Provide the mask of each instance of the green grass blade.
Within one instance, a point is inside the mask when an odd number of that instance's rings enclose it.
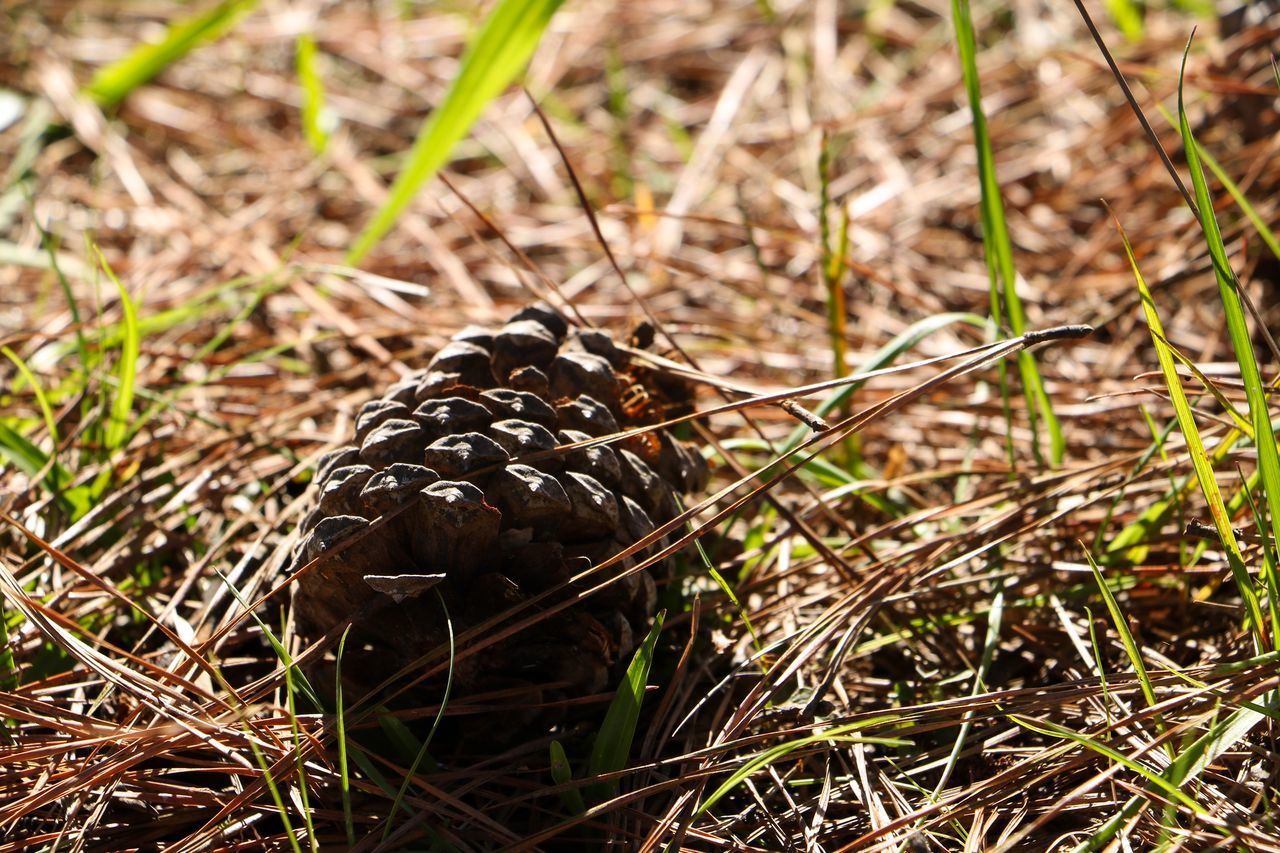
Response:
[[[88,490],[82,487],[68,488],[72,476],[56,459],[57,450],[60,440],[52,407],[43,388],[24,360],[7,347],[0,347],[0,351],[12,362],[32,389],[51,440],[51,454],[45,454],[31,442],[10,429],[0,433],[0,453],[7,447],[16,450],[26,461],[17,463],[32,475],[45,467],[50,458],[54,459],[43,482],[61,506],[70,513],[73,519],[77,519],[89,510],[90,502]]]
[[[1144,31],[1142,8],[1132,0],[1106,0],[1105,4],[1108,15],[1127,41],[1134,43],[1141,41]]]
[[[552,740],[549,747],[551,776],[556,785],[566,785],[572,781],[572,774],[569,761],[562,745],[556,740]],[[585,814],[586,807],[580,791],[575,788],[568,788],[560,793],[560,799],[570,813],[576,816]]]
[[[289,818],[289,813],[278,787],[270,771],[270,766],[252,734],[246,723],[243,727],[246,735],[246,739],[263,774],[263,778],[267,786],[294,853],[302,853],[301,849]]]
[[[1015,336],[1026,333],[1025,315],[1016,290],[1016,272],[990,138],[981,104],[981,92],[976,60],[976,40],[968,0],[952,0],[953,19],[965,86],[971,110],[981,189],[981,214],[984,248],[989,273],[993,316],[1006,321]],[[1065,440],[1059,420],[1054,412],[1033,356],[1026,349],[1018,354],[1017,361],[1037,458],[1042,458],[1038,424],[1041,418],[1049,431],[1050,461],[1054,466],[1061,463],[1065,453]]]
[[[222,571],[215,569],[221,581],[243,609],[248,612],[272,647],[277,657],[285,668],[293,670],[298,682],[294,689],[302,693],[317,711],[323,713],[324,707],[317,694],[302,671],[296,669],[296,664],[287,649],[268,624],[254,611],[250,609],[250,603],[227,577]]]
[[[1229,265],[1225,246],[1213,212],[1213,203],[1198,153],[1198,148],[1186,114],[1183,89],[1186,59],[1191,45],[1188,40],[1179,77],[1178,102],[1179,125],[1205,239],[1213,264],[1230,340],[1239,366],[1253,425],[1262,488],[1271,522],[1273,541],[1280,541],[1280,456],[1274,436],[1265,391],[1254,351],[1237,280]]]
[[[118,386],[110,408],[109,420],[104,435],[104,445],[107,451],[115,450],[125,443],[131,431],[129,422],[137,381],[137,362],[140,350],[140,338],[136,306],[126,289],[110,268],[99,250],[98,259],[104,271],[116,286],[120,297],[123,317],[123,333],[118,371]]]
[[[0,420],[0,454],[9,457],[22,471],[30,476],[37,476],[44,468],[48,461],[48,455],[32,442],[8,426],[4,421]]]
[[[1216,480],[1212,464],[1207,453],[1169,349],[1165,342],[1166,336],[1151,294],[1134,256],[1126,234],[1116,222],[1140,295],[1143,308],[1160,365],[1179,425],[1186,441],[1197,479],[1226,552],[1231,571],[1244,603],[1251,626],[1259,643],[1264,644],[1264,624],[1259,604]]]
[[[193,388],[219,382],[225,376],[240,366],[265,360],[294,346],[293,342],[286,341],[269,348],[246,354],[238,360],[224,363],[214,369],[203,372],[198,379],[171,385],[168,391],[155,397],[147,408],[135,420],[132,427],[134,432],[144,427],[162,411],[173,408],[178,399]],[[254,292],[247,303],[189,358],[189,363],[198,364],[224,344],[249,317],[267,295],[279,288],[275,283],[267,283]],[[148,318],[142,318],[139,323],[139,330],[145,333],[148,327],[157,325],[148,322]]]
[[[54,235],[40,227],[41,247],[47,256],[48,266],[52,269],[65,298],[75,329],[76,348],[79,358],[77,370],[83,382],[88,373],[90,360],[87,342],[83,327],[83,322],[73,290],[64,269],[65,265],[60,256]]]
[[[810,735],[767,749],[753,757],[737,770],[704,801],[698,807],[694,816],[701,815],[745,780],[757,772],[782,760],[795,751],[814,744],[830,741],[834,742],[868,744],[896,747],[905,747],[913,745],[910,741],[900,739],[857,736],[854,732],[876,725],[896,722],[894,717],[886,715],[834,727],[828,730]]]
[[[423,185],[443,166],[458,141],[466,134],[489,102],[506,88],[525,67],[551,18],[564,0],[499,0],[463,56],[459,72],[443,102],[428,118],[409,153],[407,161],[391,188],[386,202],[349,250],[346,261],[353,266],[359,263],[392,226]]]
[[[1106,547],[1105,562],[1113,564],[1120,555],[1135,563],[1145,561],[1148,548],[1142,544],[1163,525],[1195,481],[1191,476],[1177,479],[1169,493],[1142,513],[1137,520],[1126,526]],[[1215,466],[1236,449],[1237,443],[1243,434],[1239,429],[1232,429],[1218,443],[1210,454],[1211,464]],[[1243,497],[1237,494],[1228,504],[1228,515],[1233,515],[1243,504]],[[1249,479],[1251,489],[1256,479],[1256,473]]]
[[[348,749],[351,759],[366,777],[380,789],[386,797],[393,798],[396,794],[396,789],[374,764],[365,751],[353,743],[348,743]]]
[[[954,312],[930,316],[912,324],[881,347],[859,366],[859,371],[868,372],[888,366],[929,335],[955,323],[964,323],[984,330],[989,322],[983,317],[969,313]],[[783,455],[797,448],[813,434],[809,427],[800,425],[791,432],[780,448],[775,449],[764,443],[755,443],[746,439],[732,439],[725,443],[726,448],[752,450]],[[813,410],[821,418],[844,407],[854,394],[865,385],[865,380],[840,386],[815,406]],[[807,467],[825,483],[832,485],[848,485],[852,483],[849,473],[824,460],[815,457]],[[874,495],[863,495],[863,499],[878,509],[892,516],[900,515],[900,509]],[[762,531],[771,527],[776,517],[775,510],[767,509],[761,514],[758,529]],[[756,546],[764,542],[762,537],[755,541]]]
[[[711,560],[703,544],[701,537],[696,537],[692,542],[702,570],[713,580],[725,596],[750,635],[757,650],[761,648],[759,637],[747,611],[741,603],[732,586],[722,574]],[[676,495],[675,500],[678,512],[684,514],[686,507],[680,497]],[[691,534],[695,533],[694,525],[691,521],[686,524],[686,530]]]
[[[1153,686],[1139,647],[1113,593],[1107,584],[1098,565],[1090,552],[1086,548],[1085,555],[1111,619],[1133,668],[1148,707],[1153,707],[1158,703]],[[1164,730],[1163,721],[1157,716],[1157,726],[1160,731]]]
[[[204,12],[173,23],[160,42],[137,46],[128,56],[99,70],[83,91],[101,106],[111,106],[121,101],[137,88],[146,83],[198,46],[221,37],[236,25],[240,19],[257,5],[257,0],[224,0]]]
[[[1003,584],[1000,584],[994,594],[987,615],[987,628],[978,669],[975,674],[970,696],[975,698],[987,690],[987,682],[996,650],[999,645],[1005,600]],[[930,796],[930,802],[939,802],[958,764],[974,724],[974,712],[966,712],[941,774]]]
[[[345,646],[351,628],[349,624],[341,636],[336,655],[335,692],[337,739],[342,804],[344,824],[349,847],[354,847],[356,842],[351,800],[344,699],[342,683],[342,668]]]
[[[1274,716],[1277,706],[1277,696],[1274,691],[1267,694],[1261,706],[1240,708],[1214,725],[1179,755],[1178,760],[1164,773],[1172,783],[1181,786],[1204,771],[1225,752],[1240,747],[1243,740],[1257,725]]]
[[[1113,702],[1104,662],[1101,641],[1098,635],[1098,626],[1090,608],[1085,606],[1086,623],[1088,627],[1093,666],[1099,681],[1103,703],[1103,708],[1106,715],[1106,723],[1109,727],[1114,724],[1111,706]],[[1102,580],[1103,586],[1106,580]]]
[[[57,428],[52,409],[44,390],[24,360],[7,346],[0,346],[0,352],[11,361],[31,388],[41,412],[55,451],[59,442]]]
[[[296,39],[296,71],[302,90],[303,99],[301,113],[302,126],[306,140],[316,154],[322,154],[327,146],[334,116],[326,109],[324,89],[317,67],[316,57],[317,51],[315,42],[309,33],[302,33]]]
[[[409,811],[404,801],[411,783],[420,766],[429,759],[429,748],[450,701],[456,649],[452,621],[445,601],[439,590],[435,590],[436,599],[442,611],[443,620],[448,632],[449,662],[446,681],[441,702],[431,728],[425,739],[417,750],[397,792],[390,811],[385,822],[381,839],[384,844],[389,836],[397,812],[402,808]],[[388,714],[380,717],[380,723],[384,723],[384,729],[391,727],[402,740],[413,737],[398,719]]]
[[[1241,474],[1242,486],[1238,492],[1247,502],[1251,516],[1262,540],[1260,549],[1264,565],[1261,573],[1268,605],[1268,611],[1272,616],[1270,627],[1273,648],[1280,648],[1280,620],[1274,617],[1280,604],[1280,573],[1277,569],[1277,561],[1274,541],[1270,535],[1263,511],[1253,498],[1250,478],[1244,476],[1237,463],[1237,471]]]
[[[1208,166],[1215,176],[1231,196],[1241,210],[1254,226],[1259,236],[1274,256],[1280,260],[1280,242],[1275,233],[1240,189],[1237,183],[1230,178],[1220,164],[1196,141],[1196,153],[1203,163]]]
[[[1191,372],[1193,376],[1219,404],[1236,425],[1236,429],[1252,440],[1255,433],[1253,426],[1226,396],[1194,362],[1165,339],[1164,344],[1174,358]]]
[[[1026,718],[1014,715],[1009,718],[1019,725],[1033,732],[1046,736],[1066,739],[1089,749],[1141,776],[1149,782],[1165,796],[1199,815],[1206,816],[1210,813],[1208,809],[1183,792],[1178,785],[1108,745],[1088,736],[1046,721],[1032,722]]]
[[[827,329],[833,364],[833,378],[842,378],[848,375],[846,338],[847,332],[847,311],[844,284],[848,254],[849,211],[847,205],[841,205],[837,239],[832,239],[830,216],[831,200],[830,193],[832,152],[829,138],[824,133],[819,154],[819,206],[818,210],[820,251],[819,272],[827,297]],[[845,468],[861,475],[863,467],[860,457],[861,443],[859,434],[851,433],[842,443],[845,453]],[[841,416],[848,417],[851,413],[851,402],[847,397],[840,408]]]
[[[1212,0],[1171,0],[1171,6],[1206,21],[1213,21],[1217,19],[1218,9]]]
[[[308,841],[312,853],[317,853],[318,849],[314,825],[309,800],[309,789],[302,749],[302,742],[296,710],[296,698],[292,675],[292,668],[285,668],[285,680],[287,711],[290,723],[291,736],[298,780],[298,790],[302,808],[302,818],[307,830]]]
[[[800,467],[797,471],[811,475],[821,485],[826,488],[853,488],[868,481],[856,477],[852,473],[821,457],[815,457]],[[727,450],[731,450],[766,455],[773,454],[773,445],[765,440],[752,438],[725,440],[721,445]]]
[[[652,664],[653,652],[665,618],[665,609],[656,615],[651,630],[635,653],[617,690],[594,741],[589,763],[589,773],[594,774],[615,772],[624,768],[630,754],[648,677]],[[591,785],[590,794],[597,802],[606,799],[616,791],[616,781]]]
[[[1115,563],[1120,555],[1134,563],[1145,561],[1149,549],[1145,546],[1133,545],[1138,541],[1145,541],[1151,529],[1143,524],[1150,521],[1144,513],[1139,520],[1128,525],[1108,542],[1107,535],[1114,512],[1120,505],[1126,493],[1123,487],[1112,499],[1096,532],[1092,550],[1103,552],[1102,562],[1107,565]],[[1158,453],[1162,460],[1168,458],[1163,446],[1176,426],[1176,420],[1170,420],[1161,428],[1152,430],[1153,440],[1143,452],[1128,474],[1129,479],[1135,479]],[[1143,410],[1144,419],[1151,423],[1150,416],[1144,405]],[[1174,494],[1179,491],[1175,481]],[[1159,502],[1152,507],[1160,507]]]
[[[412,762],[422,750],[422,741],[417,738],[405,723],[395,716],[384,706],[378,706],[377,721],[382,732],[402,759]]]
[[[955,323],[963,323],[983,329],[986,324],[985,319],[975,314],[955,312],[930,316],[912,324],[879,349],[865,362],[859,365],[858,372],[870,372],[890,365],[899,357],[931,334]],[[841,408],[866,382],[862,381],[841,386],[814,407],[814,413],[822,418]],[[812,430],[802,425],[793,430],[779,450],[780,454],[794,450],[812,435]]]
[[[1208,731],[1180,753],[1173,763],[1162,775],[1167,783],[1179,789],[1185,788],[1188,782],[1196,778],[1225,752],[1234,748],[1252,729],[1269,716],[1273,716],[1276,705],[1276,693],[1267,693],[1266,705],[1255,708],[1242,708],[1210,727]],[[1139,795],[1133,797],[1083,843],[1074,848],[1075,853],[1088,853],[1105,848],[1111,840],[1145,804],[1146,798]]]
[[[29,476],[36,477],[49,466],[43,482],[60,506],[74,519],[78,519],[88,511],[90,504],[89,490],[79,487],[63,490],[61,486],[71,481],[71,474],[56,461],[50,462],[50,457],[35,444],[7,424],[4,420],[0,420],[0,458],[8,458],[21,470]]]
[[[17,690],[20,685],[20,680],[9,629],[8,616],[5,611],[4,598],[0,595],[0,692],[11,692]]]
[[[955,312],[930,316],[912,324],[879,349],[858,368],[860,372],[869,372],[888,366],[930,334],[956,323],[964,323],[981,329],[986,328],[988,320],[975,314]],[[819,417],[824,417],[844,407],[854,394],[866,384],[864,380],[840,386],[815,406],[813,410]],[[815,458],[812,466],[806,465],[828,485],[849,485],[857,480],[831,463]],[[800,425],[792,431],[776,453],[782,455],[794,450],[811,437],[812,432],[808,426]],[[867,494],[861,498],[879,510],[893,516],[900,515],[902,510],[880,496]],[[767,445],[740,444],[745,449],[757,448],[763,452],[776,452]],[[763,517],[768,527],[772,524],[772,510],[767,510]],[[870,476],[875,472],[865,471]]]
[[[227,281],[208,292],[196,295],[178,307],[146,314],[138,319],[138,333],[143,337],[170,330],[183,323],[197,321],[207,317],[213,312],[235,307],[232,294],[251,281],[252,277],[239,277]],[[104,349],[119,346],[124,338],[125,331],[122,323],[112,323],[99,330],[90,330],[86,340]]]

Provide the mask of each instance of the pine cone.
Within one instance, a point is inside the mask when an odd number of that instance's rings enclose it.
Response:
[[[703,457],[664,431],[637,436],[620,444],[556,452],[556,448],[670,417],[691,409],[688,385],[635,363],[602,332],[573,328],[545,302],[517,312],[498,332],[468,326],[435,355],[427,368],[392,385],[382,397],[363,405],[356,422],[354,443],[323,456],[317,471],[317,497],[295,556],[295,569],[320,558],[295,585],[295,623],[304,641],[316,639],[347,619],[354,619],[343,665],[347,686],[360,692],[448,641],[445,618],[436,594],[418,594],[437,582],[456,637],[616,554],[677,514],[677,494],[703,491],[709,475]],[[507,732],[554,722],[556,702],[601,692],[644,635],[655,608],[657,584],[667,580],[667,563],[619,577],[643,552],[608,570],[615,581],[607,588],[476,654],[457,656],[454,697],[491,693],[523,719],[503,718]],[[324,555],[385,515],[393,517],[331,556]],[[591,588],[607,578],[592,575]]]

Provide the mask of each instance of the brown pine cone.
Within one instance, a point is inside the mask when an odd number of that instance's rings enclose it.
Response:
[[[301,638],[311,642],[347,619],[354,619],[343,665],[348,688],[363,692],[448,640],[440,598],[425,589],[437,583],[456,637],[621,551],[678,514],[676,494],[702,492],[709,476],[702,455],[660,430],[618,444],[556,452],[557,447],[611,434],[690,410],[689,386],[635,363],[602,332],[572,328],[549,304],[537,303],[517,313],[497,332],[468,326],[439,351],[426,368],[400,381],[360,409],[353,444],[323,456],[317,471],[316,506],[304,522],[294,568],[319,560],[296,584],[293,610]],[[607,571],[616,580],[607,588],[475,654],[459,654],[453,675],[456,701],[489,692],[511,707],[507,730],[549,725],[557,716],[546,705],[603,691],[647,631],[656,605],[656,585],[667,580],[667,563],[618,578],[642,553]],[[393,517],[329,558],[324,553],[359,534],[383,514]],[[607,578],[592,574],[589,588]]]

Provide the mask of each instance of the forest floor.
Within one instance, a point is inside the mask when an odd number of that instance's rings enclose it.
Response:
[[[4,4],[0,47],[0,585],[5,644],[0,673],[0,849],[572,849],[817,850],[1280,849],[1273,804],[1280,795],[1280,616],[1268,463],[1237,334],[1238,292],[1152,138],[1193,190],[1177,115],[1181,62],[1187,123],[1204,154],[1210,196],[1264,381],[1275,377],[1280,179],[1276,17],[1250,22],[1153,4],[1127,39],[1100,3],[1085,3],[1135,100],[1131,105],[1075,5],[1032,0],[975,7],[977,77],[1017,281],[1007,290],[986,263],[998,228],[984,213],[980,155],[949,3],[570,1],[553,18],[522,81],[491,102],[442,170],[358,265],[346,262],[431,110],[442,101],[482,13],[465,3],[263,1],[113,105],[82,88],[102,69],[194,11],[187,3],[44,0]],[[589,723],[536,734],[493,753],[423,749],[437,708],[367,703],[351,714],[303,695],[287,570],[318,457],[352,437],[355,414],[469,323],[493,324],[540,297],[621,338],[656,320],[661,355],[697,366],[700,446],[713,471],[711,492],[688,499],[705,548],[682,551],[637,731],[610,774],[591,758],[613,690],[584,702]],[[769,394],[788,393],[837,430],[813,431]],[[800,393],[804,386],[843,376],[845,385]]]

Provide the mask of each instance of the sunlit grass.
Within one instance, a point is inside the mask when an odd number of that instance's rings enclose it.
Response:
[[[1012,244],[1007,225],[991,139],[982,105],[975,35],[968,0],[952,0],[952,14],[963,75],[971,113],[981,191],[982,236],[990,282],[991,316],[997,323],[1006,323],[1014,335],[1022,335],[1027,329],[1025,315],[1016,286],[1017,279]],[[1021,352],[1017,361],[1037,458],[1053,465],[1061,465],[1065,453],[1065,437],[1031,352]],[[1048,430],[1049,453],[1044,454],[1039,431],[1041,426]],[[1005,380],[1001,366],[1002,394]]]
[[[85,92],[101,105],[110,106],[119,103],[136,89],[149,81],[201,44],[220,38],[233,29],[240,20],[258,5],[257,0],[223,0],[205,11],[176,21],[168,27],[163,38],[155,43],[141,44],[122,59],[99,70],[85,88]]]
[[[433,110],[420,131],[383,205],[346,253],[348,264],[357,265],[392,227],[420,190],[447,161],[454,147],[464,136],[492,99],[510,84],[522,70],[540,41],[543,32],[563,0],[499,0],[475,36],[462,59],[458,74],[443,102]]]

